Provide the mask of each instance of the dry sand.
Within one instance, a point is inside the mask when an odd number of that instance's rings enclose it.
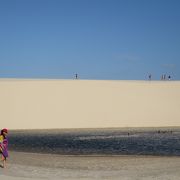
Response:
[[[180,126],[180,113],[179,109],[180,105],[180,81],[105,81],[83,80],[36,80],[0,79],[0,112],[1,126],[10,128],[11,129],[24,129],[75,128],[120,127],[147,127],[176,126]]]
[[[8,167],[5,169],[0,168],[0,179],[7,180],[28,180],[53,179],[51,180],[68,179],[105,179],[138,180],[178,180],[180,176],[180,157],[176,157],[140,156],[66,156],[42,154],[37,154],[17,152],[10,152],[10,158],[8,163]]]

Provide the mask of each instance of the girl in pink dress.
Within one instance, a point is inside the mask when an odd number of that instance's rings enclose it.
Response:
[[[5,168],[6,162],[8,155],[8,140],[7,136],[8,134],[8,130],[7,129],[3,129],[1,130],[0,141],[0,148],[1,160],[3,161],[3,165],[0,167]]]

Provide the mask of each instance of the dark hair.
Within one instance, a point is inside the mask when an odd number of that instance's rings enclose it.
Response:
[[[1,135],[3,135],[3,131],[4,132],[8,133],[8,130],[6,129],[2,129],[1,131]]]

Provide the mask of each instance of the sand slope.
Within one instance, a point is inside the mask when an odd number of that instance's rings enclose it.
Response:
[[[76,80],[34,80],[2,79],[0,81],[0,112],[1,126],[13,129],[48,128],[63,128],[108,127],[161,126],[180,126],[180,113],[179,109],[180,105],[180,81],[168,81],[164,82],[160,81],[110,81]]]

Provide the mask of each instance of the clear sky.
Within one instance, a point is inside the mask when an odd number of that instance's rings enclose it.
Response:
[[[0,78],[43,78],[72,79],[77,72],[81,79],[140,79],[146,79],[150,72],[153,79],[160,79],[161,74],[171,75],[173,79],[180,80],[180,0],[0,0]]]

